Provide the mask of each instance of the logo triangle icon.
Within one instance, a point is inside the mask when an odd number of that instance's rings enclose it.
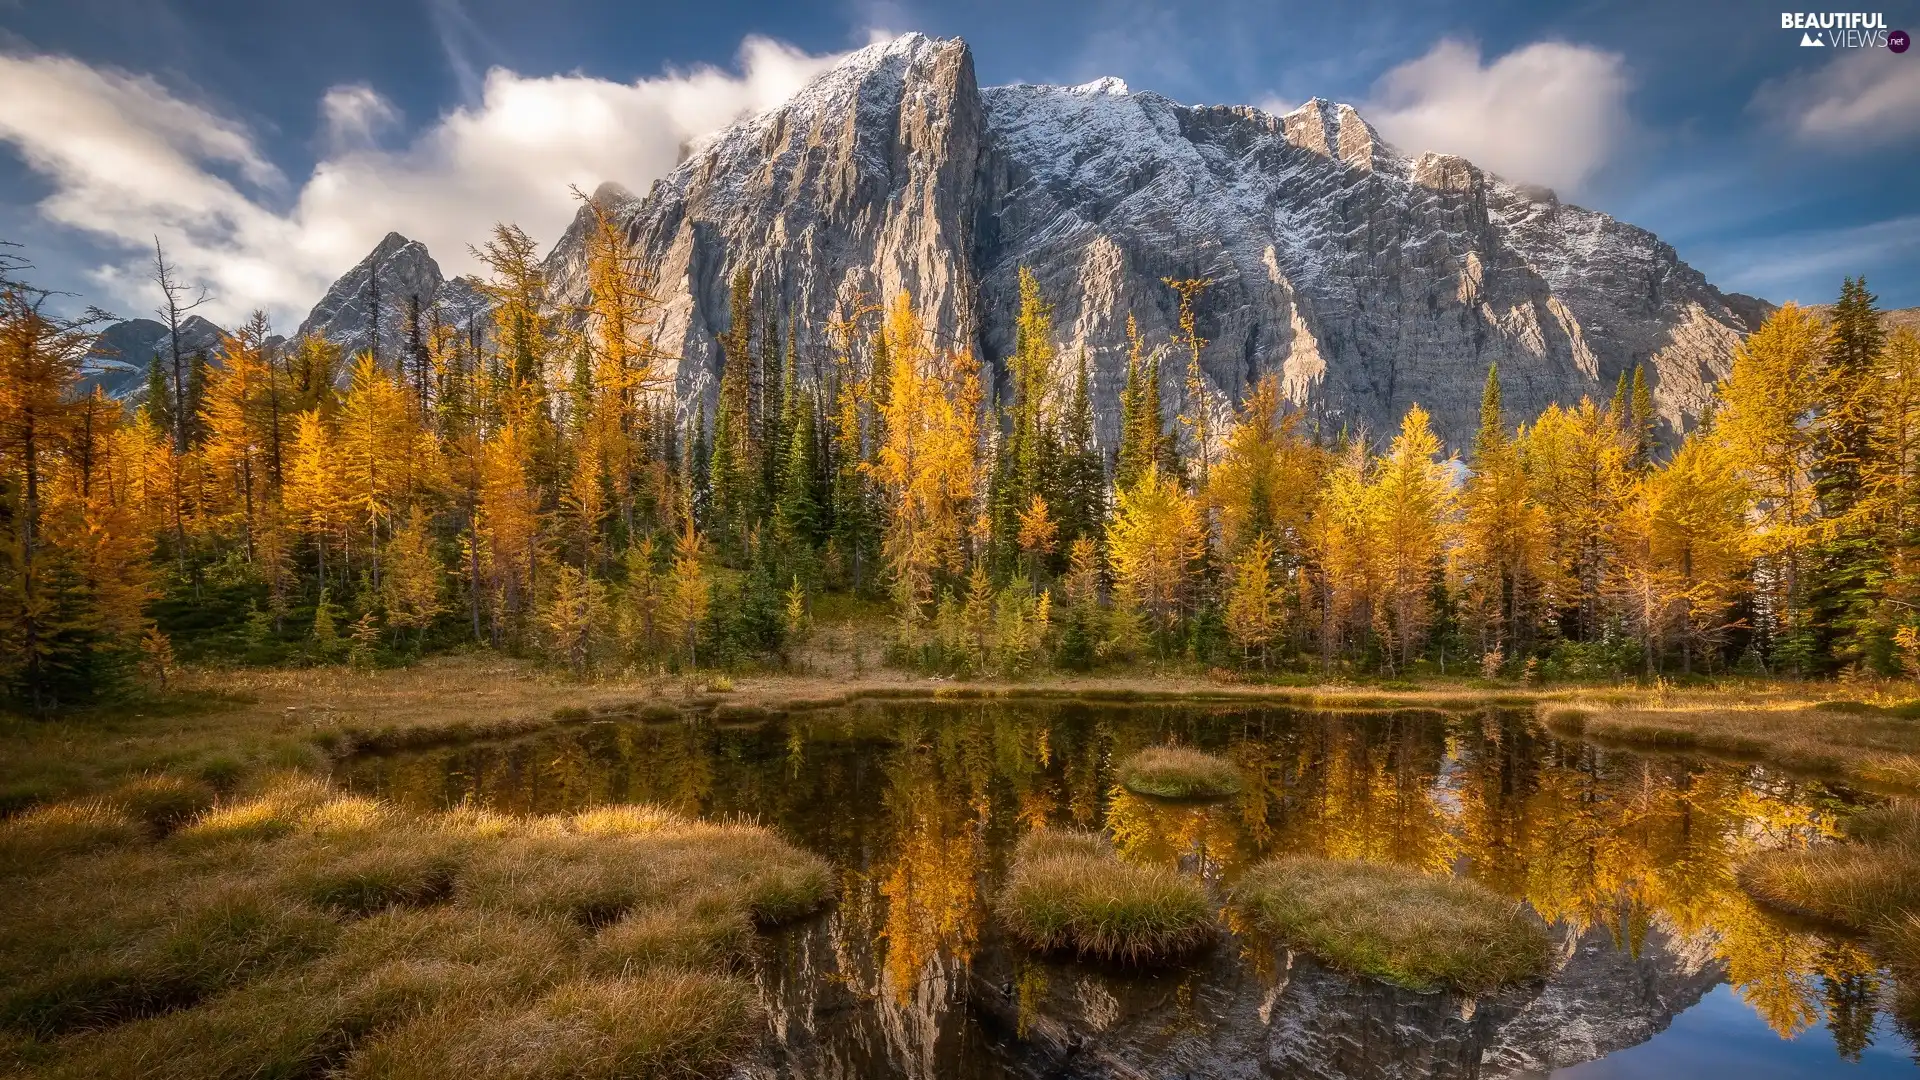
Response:
[[[1824,41],[1813,37],[1808,33],[1803,32],[1803,36],[1800,45],[1803,47],[1824,47]]]

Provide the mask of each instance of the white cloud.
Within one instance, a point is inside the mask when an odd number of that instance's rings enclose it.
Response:
[[[324,128],[326,145],[332,153],[338,153],[372,147],[382,134],[397,126],[402,118],[398,109],[371,87],[364,85],[343,85],[330,88],[320,102],[320,113]]]
[[[1629,130],[1625,98],[1631,85],[1621,55],[1579,45],[1547,41],[1525,46],[1484,65],[1478,46],[1447,38],[1423,56],[1388,71],[1373,87],[1372,99],[1361,111],[1390,142],[1411,153],[1434,151],[1460,155],[1504,177],[1575,192],[1602,167]]]
[[[575,211],[569,185],[589,190],[610,179],[639,191],[673,168],[685,144],[746,114],[776,107],[839,56],[811,56],[769,39],[750,37],[740,46],[738,74],[704,66],[625,84],[579,75],[527,77],[499,68],[488,72],[476,103],[452,110],[397,149],[380,149],[373,140],[398,118],[392,106],[368,87],[336,87],[320,103],[326,154],[294,194],[242,125],[173,94],[150,78],[95,68],[63,56],[0,56],[0,134],[54,189],[37,207],[43,217],[124,250],[126,257],[92,269],[107,301],[136,312],[153,305],[144,269],[156,234],[188,278],[206,282],[218,297],[208,316],[231,321],[260,306],[289,330],[336,276],[359,260],[391,229],[426,243],[449,275],[474,269],[465,245],[479,241],[495,221],[514,221],[540,240],[554,240]]]
[[[1920,134],[1920,63],[1883,48],[1861,48],[1842,51],[1823,66],[1763,84],[1756,93],[1751,106],[1779,123],[1800,140],[1814,144],[1868,146],[1907,141]]]

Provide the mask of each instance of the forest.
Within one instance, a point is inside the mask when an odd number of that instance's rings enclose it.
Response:
[[[798,326],[763,302],[748,268],[734,275],[716,405],[677,405],[672,359],[652,344],[657,305],[620,224],[595,209],[585,302],[558,304],[527,234],[504,224],[474,253],[486,267],[487,325],[453,325],[411,303],[404,336],[351,356],[316,336],[281,344],[260,312],[207,355],[154,355],[144,402],[131,410],[84,385],[100,312],[66,316],[16,253],[0,277],[0,683],[19,706],[38,712],[166,682],[184,662],[388,665],[436,651],[479,648],[533,658],[577,676],[784,664],[823,608],[869,613],[876,654],[908,670],[982,677],[1184,664],[1253,678],[1450,677],[1538,681],[1745,675],[1800,678],[1920,675],[1920,339],[1883,328],[1864,279],[1848,279],[1830,309],[1781,306],[1749,338],[1689,431],[1661,436],[1645,367],[1623,374],[1610,398],[1511,416],[1490,369],[1473,445],[1450,456],[1417,403],[1392,432],[1333,429],[1286,402],[1273,375],[1227,403],[1200,370],[1206,280],[1167,280],[1180,319],[1171,341],[1148,342],[1131,330],[1117,446],[1096,442],[1088,357],[1063,349],[1038,282],[1022,272],[1015,346],[998,387],[975,355],[936,340],[907,295],[861,299],[826,326]],[[188,292],[156,251],[156,280],[171,310]],[[1169,383],[1184,388],[1180,412],[1161,401]]]

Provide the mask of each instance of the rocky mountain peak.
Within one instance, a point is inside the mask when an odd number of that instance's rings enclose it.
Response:
[[[424,244],[390,231],[361,262],[336,281],[298,328],[295,337],[320,336],[340,345],[349,356],[372,348],[379,359],[390,362],[399,355],[410,332],[409,314],[417,302],[423,323],[435,317],[461,325],[487,308],[473,281],[464,278],[446,279]]]

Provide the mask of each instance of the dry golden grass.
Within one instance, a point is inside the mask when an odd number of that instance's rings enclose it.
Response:
[[[1406,867],[1291,855],[1262,863],[1246,873],[1233,891],[1232,904],[1251,925],[1339,968],[1424,992],[1449,987],[1471,993],[1490,992],[1506,986],[1544,978],[1551,969],[1550,943],[1543,926],[1520,905],[1471,881],[1430,876]]]
[[[492,1012],[465,1007],[436,1009],[378,1038],[348,1062],[344,1077],[389,1080],[471,1080],[474,1076],[512,1080],[647,1080],[720,1075],[749,1042],[755,1010],[752,987],[738,979],[699,971],[663,970],[632,978],[585,979],[563,983],[529,1006]]]
[[[1861,812],[1846,821],[1847,840],[1794,850],[1781,849],[1758,854],[1738,867],[1737,879],[1750,895],[1770,907],[1869,934],[1884,931],[1920,909],[1920,805],[1903,799]]]
[[[120,808],[98,799],[39,807],[0,822],[0,876],[25,870],[61,856],[137,840],[144,834],[140,824]]]
[[[1549,709],[1543,712],[1549,727],[1567,734],[1640,747],[1707,752],[1762,759],[1790,768],[1845,777],[1874,786],[1920,790],[1920,719],[1913,718],[1911,705],[1892,698],[1882,703],[1811,701],[1784,694],[1723,699],[1692,697],[1662,704],[1600,705]]]
[[[440,1076],[449,1072],[532,1077],[694,1076],[719,1073],[757,1033],[751,990],[729,972],[753,947],[755,926],[807,914],[826,902],[832,882],[825,864],[756,827],[694,821],[648,807],[618,807],[566,817],[519,818],[473,810],[416,816],[294,775],[212,808],[162,840],[122,812],[102,816],[101,804],[56,804],[6,823],[13,834],[40,838],[13,848],[21,861],[0,902],[0,1068],[45,1077]]]
[[[1175,800],[1216,799],[1236,794],[1242,785],[1239,769],[1229,760],[1189,748],[1176,746],[1157,746],[1136,752],[1121,762],[1117,770],[1118,779],[1126,789],[1137,794]]]
[[[1036,950],[1068,952],[1090,959],[1134,963],[1163,962],[1190,953],[1216,936],[1214,912],[1201,885],[1167,868],[1139,866],[1123,862],[1098,834],[1043,829],[1027,836],[1019,847],[998,906],[1003,925],[1018,941]]]

